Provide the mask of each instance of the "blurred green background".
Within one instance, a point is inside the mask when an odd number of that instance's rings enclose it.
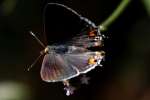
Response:
[[[78,0],[1,0],[0,3],[0,100],[64,100],[79,100],[83,99],[92,100],[150,100],[150,45],[150,0],[132,0],[124,12],[109,28],[106,32],[102,33],[109,37],[109,38],[105,40],[105,44],[106,58],[103,69],[97,68],[88,74],[91,78],[90,84],[87,86],[81,86],[76,92],[73,96],[68,97],[64,95],[63,89],[63,85],[60,83],[46,83],[42,81],[39,74],[42,60],[42,58],[30,72],[26,71],[27,67],[32,63],[42,49],[33,38],[29,35],[28,31],[32,30],[37,33],[41,40],[44,41],[43,27],[42,14],[43,9],[46,3],[51,2],[55,2],[62,3],[69,6],[75,10],[93,21],[98,25],[106,19],[110,15],[120,2],[122,0],[88,0],[84,1]]]

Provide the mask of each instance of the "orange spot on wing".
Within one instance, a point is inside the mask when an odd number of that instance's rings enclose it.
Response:
[[[97,31],[94,30],[89,32],[89,37],[93,37],[97,35],[96,34],[95,32]]]
[[[92,57],[91,56],[88,60],[88,64],[95,64],[96,62],[94,58]]]

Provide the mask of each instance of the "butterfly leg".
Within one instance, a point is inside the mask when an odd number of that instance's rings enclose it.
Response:
[[[64,80],[66,81],[63,81],[64,87],[65,85],[64,90],[66,91],[66,95],[69,96],[73,94],[75,89],[75,87],[71,86],[68,80]]]

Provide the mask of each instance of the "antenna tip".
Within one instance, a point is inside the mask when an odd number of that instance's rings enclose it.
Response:
[[[28,68],[27,71],[30,71],[30,68]]]
[[[33,66],[32,65],[28,67],[27,70],[27,71],[31,71],[30,70]]]
[[[28,32],[33,36],[35,36],[35,34],[31,31]]]

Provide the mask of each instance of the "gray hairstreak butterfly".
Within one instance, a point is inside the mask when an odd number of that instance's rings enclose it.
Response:
[[[101,62],[104,57],[104,53],[101,49],[103,45],[103,37],[101,33],[100,34],[100,30],[93,22],[86,18],[82,16],[72,9],[64,5],[56,3],[48,3],[45,8],[44,11],[44,31],[46,34],[48,42],[48,45],[46,46],[39,40],[33,32],[30,32],[33,37],[45,48],[44,50],[40,52],[41,54],[29,68],[31,68],[38,60],[43,54],[44,56],[40,73],[42,80],[46,82],[63,82],[64,86],[65,86],[64,90],[66,91],[66,95],[71,95],[75,89],[75,88],[71,86],[68,80],[78,76],[82,74],[85,74],[93,69],[97,66],[101,66]],[[87,85],[87,81],[84,77],[82,83],[86,83]],[[58,33],[60,34],[55,34]]]

